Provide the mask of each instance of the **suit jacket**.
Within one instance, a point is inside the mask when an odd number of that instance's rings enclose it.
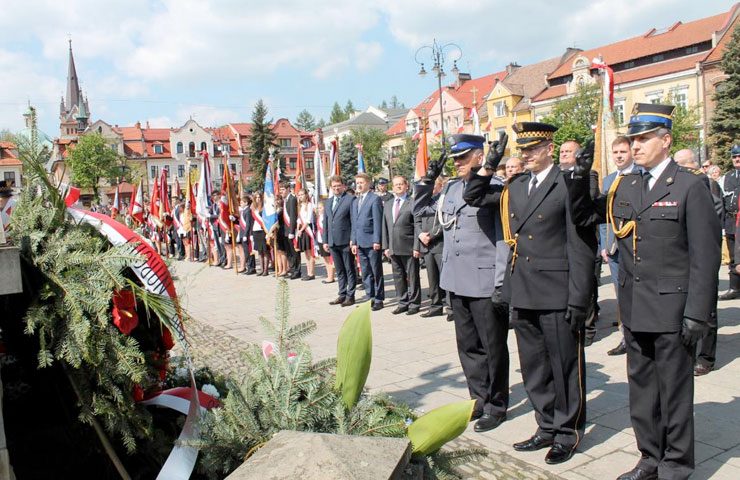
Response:
[[[531,176],[526,174],[512,179],[508,187],[509,193],[508,218],[511,232],[517,239],[516,260],[513,249],[509,256],[503,290],[504,296],[514,308],[542,310],[564,310],[570,305],[586,309],[593,292],[593,268],[597,245],[595,225],[585,221],[578,225],[574,222],[566,181],[571,172],[563,173],[555,166],[529,197],[528,191]]]
[[[636,232],[617,240],[620,253],[619,290],[618,296],[621,320],[630,330],[644,332],[675,332],[680,330],[683,316],[706,323],[716,300],[721,242],[720,223],[715,211],[709,189],[700,171],[681,167],[671,160],[650,191],[643,192],[643,177],[635,173],[625,176],[621,181],[614,195],[613,214],[618,227],[635,220]],[[583,193],[584,182],[573,181],[571,193],[575,210],[579,216],[597,215],[603,218],[606,212],[606,197],[602,196],[592,203]]]
[[[352,223],[352,216],[351,211],[354,197],[345,192],[339,198],[339,202],[336,209],[332,211],[332,205],[334,201],[334,197],[329,197],[325,202],[324,220],[325,236],[325,243],[332,247],[348,246],[351,239]]]
[[[424,254],[428,253],[439,254],[443,254],[443,229],[438,219],[437,211],[440,194],[431,196],[431,201],[428,205],[422,206],[418,209],[414,208],[414,215],[416,226],[416,230],[420,233],[430,233],[430,241],[426,246],[419,241],[420,253]]]
[[[385,205],[383,217],[382,240],[382,248],[390,250],[391,255],[411,256],[414,250],[418,251],[420,243],[418,237],[418,233],[415,228],[413,212],[413,201],[409,193],[401,206],[395,223],[393,220],[393,213],[395,197],[388,201]]]
[[[493,194],[484,205],[476,206],[469,205],[464,198],[465,184],[460,180],[453,180],[448,183],[437,201],[442,220],[443,236],[443,248],[440,287],[461,296],[480,298],[490,297],[494,293],[497,270],[496,240],[501,238],[501,229],[497,229],[496,220],[498,216],[498,199],[503,186],[490,186],[490,177],[480,177],[482,191]],[[420,182],[415,185],[414,211],[420,215],[433,204],[433,185]]]
[[[351,242],[354,244],[364,248],[370,248],[374,243],[381,244],[382,240],[383,209],[382,202],[379,196],[372,192],[367,192],[360,206],[359,196],[355,198],[352,208],[352,229]]]
[[[298,211],[297,200],[296,196],[292,193],[290,193],[285,197],[284,207],[287,214],[289,221],[289,226],[286,221],[285,230],[285,236],[294,235],[296,231],[297,225],[297,215]]]

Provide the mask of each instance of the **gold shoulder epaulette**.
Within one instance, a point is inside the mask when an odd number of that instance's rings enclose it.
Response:
[[[680,168],[679,166],[679,171],[682,171],[696,175],[701,175],[705,174],[701,170],[688,167],[685,167],[681,166]]]

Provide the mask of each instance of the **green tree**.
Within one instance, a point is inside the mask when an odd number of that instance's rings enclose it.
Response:
[[[348,99],[345,105],[344,110],[344,114],[345,120],[349,119],[354,112],[355,108],[351,100],[349,99]]]
[[[77,145],[70,152],[65,163],[70,168],[70,182],[78,187],[87,188],[92,188],[96,199],[98,197],[98,191],[101,180],[107,180],[115,177],[121,171],[120,167],[124,160],[109,145],[103,136],[96,132],[80,136]]]
[[[541,121],[557,126],[558,130],[554,135],[554,142],[556,146],[554,157],[558,158],[560,145],[566,141],[573,140],[583,144],[593,137],[592,126],[597,123],[600,94],[600,87],[596,84],[579,87],[573,96],[558,101],[548,115]]]
[[[699,134],[698,125],[700,121],[700,115],[699,113],[700,105],[694,105],[686,107],[682,105],[677,105],[673,113],[672,134],[673,141],[671,149],[671,155],[679,150],[684,149],[698,150],[701,146],[701,140]],[[674,104],[673,96],[670,94],[661,101],[666,104]]]
[[[386,100],[383,100],[379,106],[377,107],[382,110],[386,110],[388,109],[388,105]]]
[[[717,88],[713,98],[716,105],[710,124],[709,133],[709,143],[713,150],[714,161],[726,169],[731,168],[730,150],[732,145],[740,140],[740,26],[737,26],[733,31],[731,40],[727,44],[721,62],[721,69],[728,76]]]
[[[329,119],[329,123],[332,124],[339,123],[346,120],[345,114],[338,102],[334,102],[330,115]]]
[[[269,148],[272,146],[276,147],[276,135],[272,129],[272,119],[268,120],[268,110],[261,98],[255,105],[252,115],[252,129],[250,139],[250,165],[253,175],[249,185],[252,191],[261,191],[264,186],[264,180],[267,161],[269,154]]]
[[[345,180],[352,178],[357,171],[357,144],[363,144],[363,155],[366,171],[372,178],[381,172],[383,166],[383,162],[387,157],[387,150],[382,146],[387,139],[383,131],[375,128],[363,127],[356,127],[351,130],[350,135],[342,139],[342,144],[340,147],[340,156],[341,166]],[[344,157],[341,156],[344,151]]]
[[[15,136],[10,130],[6,129],[2,129],[1,131],[0,129],[0,141],[12,142],[15,143]]]
[[[405,106],[403,102],[399,102],[399,101],[396,95],[391,96],[390,104],[390,108],[395,109],[399,109],[405,108]]]
[[[321,128],[323,129],[327,124],[327,122],[322,118],[320,118],[316,124],[316,129]]]
[[[313,131],[317,128],[315,119],[311,113],[304,109],[298,115],[295,122],[295,126],[300,129],[307,132]]]

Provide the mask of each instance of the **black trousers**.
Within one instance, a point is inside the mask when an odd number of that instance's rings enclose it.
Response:
[[[446,296],[445,292],[440,286],[440,280],[442,257],[441,253],[435,254],[428,251],[424,256],[429,287],[429,297],[431,301],[430,308],[429,306],[430,311],[442,311]]]
[[[601,256],[597,255],[594,266],[593,293],[590,304],[587,310],[587,316],[585,324],[585,337],[592,340],[596,334],[596,324],[598,320],[599,307],[598,302],[598,288],[600,283],[602,260]]]
[[[507,343],[508,327],[508,304],[492,304],[490,297],[480,298],[459,296],[450,291],[450,297],[453,313],[458,353],[471,397],[476,400],[476,409],[495,416],[501,416],[507,413],[509,401],[509,355]]]
[[[383,301],[385,297],[385,290],[382,263],[382,250],[375,250],[371,247],[359,247],[358,245],[357,250],[361,268],[362,280],[365,290],[365,294],[373,300],[373,303]]]
[[[288,246],[286,249],[286,253],[288,261],[289,273],[293,273],[296,272],[300,273],[301,269],[301,263],[300,252],[295,251],[295,248],[293,243],[293,239],[289,239],[286,235],[286,242]]]
[[[624,333],[627,350],[627,358],[630,404],[630,414],[638,448],[642,455],[637,467],[650,472],[657,472],[660,479],[681,480],[689,478],[694,469],[693,370],[693,348],[687,348],[682,344],[679,332],[662,333],[644,332],[634,332],[624,326]]]
[[[735,241],[735,237],[734,233],[732,234],[727,234],[725,235],[729,253],[730,260],[729,265],[729,283],[730,289],[735,290],[740,290],[740,276],[735,270],[736,260],[734,257]]]
[[[532,310],[515,308],[512,312],[512,322],[516,334],[523,381],[539,427],[537,433],[541,436],[575,449],[583,436],[586,418],[585,363],[583,344],[583,332],[579,332],[578,337],[571,332],[569,323],[565,318],[565,310]]]
[[[718,330],[718,325],[717,308],[716,303],[710,315],[709,323],[709,330],[706,336],[699,341],[697,348],[697,362],[705,366],[713,368],[716,360],[716,350]]]
[[[341,246],[330,246],[332,259],[334,263],[337,281],[339,290],[338,297],[349,297],[354,298],[355,294],[356,280],[355,256],[351,253],[349,245]]]
[[[420,307],[421,302],[420,270],[419,260],[411,255],[391,255],[391,263],[396,294],[398,298],[398,304],[402,306]]]

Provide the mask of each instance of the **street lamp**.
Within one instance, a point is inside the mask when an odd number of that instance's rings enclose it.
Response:
[[[444,63],[446,54],[451,53],[456,54],[456,57],[452,59],[453,65],[451,72],[456,78],[459,76],[459,70],[457,66],[457,62],[462,56],[462,50],[457,44],[449,43],[441,45],[434,39],[432,46],[425,45],[421,47],[415,52],[415,62],[420,65],[419,75],[423,78],[426,76],[427,72],[424,67],[424,63],[420,61],[420,58],[425,56],[421,53],[429,51],[429,57],[433,64],[432,71],[437,78],[440,104],[440,114],[442,141],[442,145],[443,151],[446,150],[445,134],[444,129],[444,113],[442,93],[442,86],[441,79],[446,75],[444,69]]]

